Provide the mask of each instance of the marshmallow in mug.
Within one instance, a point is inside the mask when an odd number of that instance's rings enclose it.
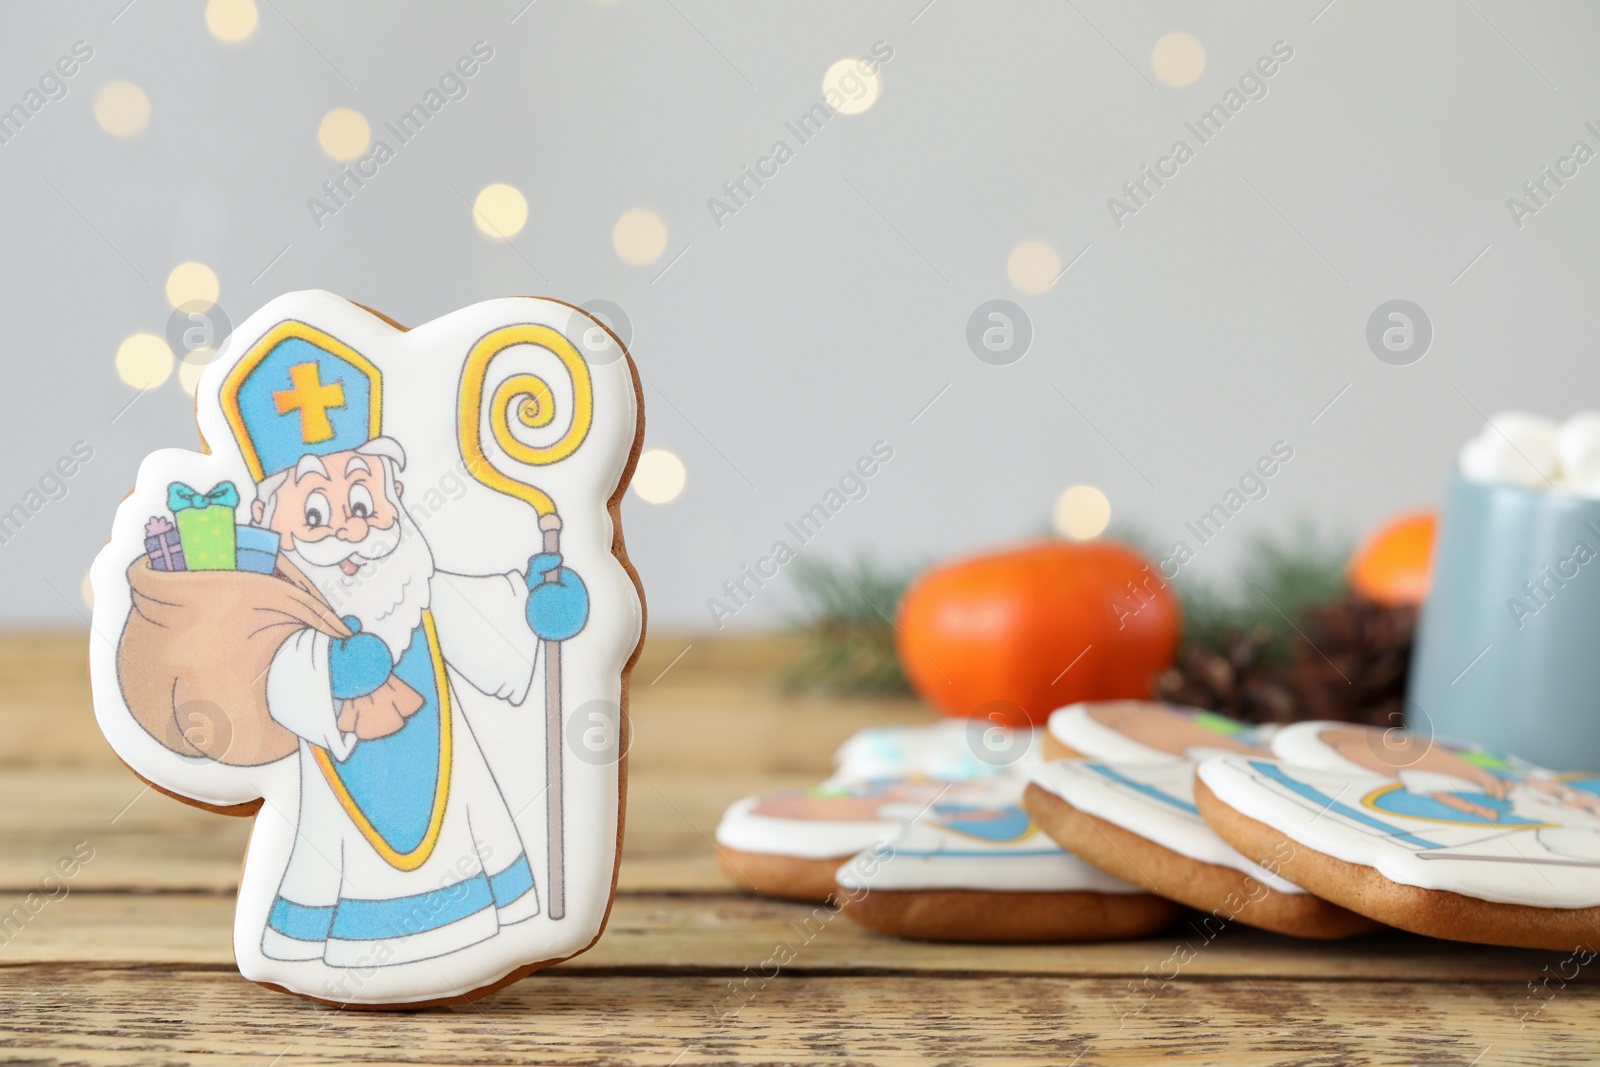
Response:
[[[1505,411],[1490,417],[1489,424],[1463,446],[1458,462],[1463,475],[1473,481],[1517,485],[1532,489],[1555,488],[1587,496],[1600,497],[1600,412],[1582,410],[1558,425],[1553,419],[1520,411]]]

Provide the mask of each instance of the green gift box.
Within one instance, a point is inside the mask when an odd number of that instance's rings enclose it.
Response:
[[[174,482],[169,487],[168,505],[175,518],[189,571],[237,570],[235,510],[241,501],[236,486],[230,481],[223,481],[203,495],[182,482]]]

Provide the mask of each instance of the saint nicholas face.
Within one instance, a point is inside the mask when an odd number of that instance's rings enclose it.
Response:
[[[355,576],[363,565],[385,553],[359,552],[373,534],[394,530],[399,517],[398,502],[390,499],[384,488],[383,460],[377,456],[354,451],[341,451],[321,457],[306,455],[277,490],[269,527],[281,535],[282,550],[296,551],[320,564],[340,566],[346,576]],[[255,519],[259,523],[265,515],[265,505],[257,502]],[[400,495],[402,486],[395,482],[395,497]]]

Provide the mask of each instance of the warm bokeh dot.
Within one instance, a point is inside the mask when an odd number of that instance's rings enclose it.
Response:
[[[371,144],[371,131],[369,123],[362,113],[350,107],[337,107],[326,113],[319,124],[317,136],[323,152],[335,161],[346,163],[359,159]]]
[[[686,482],[686,470],[680,458],[669,450],[656,448],[644,451],[640,456],[631,484],[635,493],[647,502],[655,504],[666,504],[676,499],[684,489]]]
[[[473,207],[474,224],[484,236],[494,240],[506,240],[520,232],[526,224],[528,213],[527,201],[518,189],[508,184],[496,183],[484,187],[476,196]]]
[[[1158,40],[1152,50],[1150,63],[1157,80],[1170,87],[1181,87],[1189,85],[1198,79],[1205,70],[1206,56],[1203,44],[1192,34],[1179,31],[1167,34]]]
[[[177,361],[177,373],[180,386],[187,395],[194,396],[197,390],[200,378],[209,362],[215,358],[214,350],[207,349],[196,349],[186,354],[185,358]]]
[[[1051,245],[1041,240],[1031,239],[1023,241],[1014,247],[1007,261],[1007,274],[1012,285],[1020,292],[1027,295],[1039,295],[1049,290],[1061,272],[1062,266],[1059,255]]]
[[[1053,517],[1053,526],[1062,536],[1075,540],[1088,540],[1100,535],[1110,523],[1111,509],[1107,496],[1098,488],[1090,485],[1080,484],[1067,488],[1057,500]]]
[[[822,83],[824,98],[841,115],[855,115],[867,111],[878,99],[881,89],[881,67],[870,71],[866,61],[858,57],[847,57],[832,64],[825,73]]]
[[[625,262],[634,266],[646,266],[658,260],[665,250],[668,238],[667,229],[662,219],[652,211],[642,208],[634,208],[619,217],[613,228],[612,239],[615,252]]]
[[[118,347],[115,358],[116,371],[122,382],[135,389],[144,390],[159,387],[173,372],[174,357],[165,339],[151,333],[136,333],[126,338]]]
[[[96,120],[103,130],[114,136],[124,138],[135,136],[145,129],[151,119],[151,106],[148,97],[140,87],[132,82],[119,80],[107,83],[96,94],[93,105]]]
[[[86,607],[92,612],[94,605],[93,591],[91,577],[91,573],[86,572],[82,580],[80,588],[80,595]]]
[[[192,301],[199,301],[213,306],[218,298],[220,286],[216,275],[208,265],[195,261],[188,261],[179,264],[169,273],[165,286],[166,297],[171,307],[175,308]]]
[[[259,12],[253,0],[208,0],[205,10],[205,20],[208,28],[214,37],[225,43],[234,44],[248,39],[256,29],[259,19]]]

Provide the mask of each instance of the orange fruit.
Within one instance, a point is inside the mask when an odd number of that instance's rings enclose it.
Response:
[[[912,583],[900,602],[896,625],[896,647],[902,667],[916,694],[948,716],[981,718],[1011,726],[1042,724],[1053,710],[1077,701],[1148,697],[1150,678],[1171,663],[1177,647],[1181,622],[1176,596],[1155,570],[1134,551],[1114,542],[1067,543],[1050,541],[961,560],[931,569]]]
[[[1431,579],[1431,570],[1437,523],[1436,513],[1430,509],[1401,514],[1380,526],[1354,553],[1349,563],[1348,574],[1351,585],[1359,596],[1390,606],[1419,605],[1426,597]]]

